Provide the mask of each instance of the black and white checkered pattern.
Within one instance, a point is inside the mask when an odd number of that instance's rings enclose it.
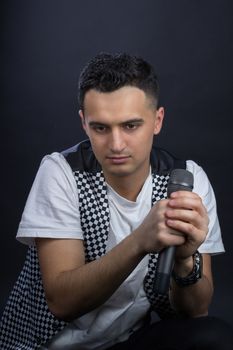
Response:
[[[0,350],[21,349],[37,349],[38,346],[49,339],[66,325],[66,323],[55,318],[49,311],[45,298],[44,290],[42,284],[41,276],[36,248],[34,247],[30,247],[27,254],[25,263],[17,281],[9,298],[0,323]]]
[[[107,189],[103,174],[102,172],[94,174],[85,172],[74,172],[74,176],[77,184],[80,207],[79,205],[82,229],[84,233],[84,238],[86,258],[87,261],[92,261],[105,254],[109,228],[109,210],[107,194]]]

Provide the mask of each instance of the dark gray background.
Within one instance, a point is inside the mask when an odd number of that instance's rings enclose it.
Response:
[[[42,157],[48,153],[62,150],[78,142],[84,137],[77,114],[78,108],[76,97],[78,76],[85,62],[100,51],[117,52],[123,51],[141,55],[153,64],[159,76],[162,94],[162,102],[166,110],[166,117],[163,130],[158,138],[158,145],[171,151],[180,157],[194,160],[204,167],[214,187],[218,203],[218,211],[227,253],[213,258],[213,269],[215,277],[215,294],[210,313],[222,317],[233,325],[232,306],[233,280],[232,267],[233,263],[232,212],[232,148],[233,142],[232,127],[233,63],[232,34],[233,2],[225,0],[214,1],[206,0],[144,0],[105,1],[51,0],[44,1],[22,0],[1,1],[1,123],[2,128],[1,177],[1,210],[0,301],[0,312],[23,264],[26,248],[14,239],[27,196]]]

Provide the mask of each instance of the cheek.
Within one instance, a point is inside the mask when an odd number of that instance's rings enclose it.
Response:
[[[98,138],[98,139],[95,137],[89,137],[92,147],[92,148],[94,152],[98,157],[99,158],[104,155],[105,152],[107,148],[105,143],[104,139]]]
[[[132,142],[136,148],[137,147],[140,148],[142,151],[143,153],[143,150],[148,151],[148,149],[151,149],[153,141],[154,135],[153,131],[151,128],[149,129],[139,133],[132,138]]]
[[[148,154],[150,154],[152,145],[152,141],[149,137],[144,139],[142,139],[135,137],[131,143],[129,144],[128,145],[129,150],[134,154],[134,158],[140,160],[138,159],[143,159],[148,157]]]

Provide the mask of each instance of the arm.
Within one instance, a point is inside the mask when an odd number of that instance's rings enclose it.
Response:
[[[177,275],[181,277],[185,277],[193,270],[193,261],[192,254],[196,251],[203,241],[208,231],[208,216],[200,198],[195,194],[191,197],[183,192],[172,194],[173,202],[169,202],[175,210],[172,211],[168,210],[168,219],[167,223],[181,232],[185,232],[185,243],[176,249],[176,254],[174,270]],[[194,317],[206,315],[208,314],[208,308],[210,304],[213,293],[213,283],[211,267],[211,258],[209,254],[203,254],[203,269],[202,278],[192,285],[186,286],[178,286],[176,282],[172,279],[171,284],[170,298],[173,308],[179,313],[185,316]],[[181,215],[182,221],[177,221],[177,211],[182,206],[186,208],[190,208],[190,212],[184,211]]]
[[[183,287],[178,286],[174,280],[172,279],[170,298],[171,299],[171,303],[176,311],[181,314],[185,316],[193,317],[204,316],[208,314],[208,309],[213,293],[213,284],[211,268],[211,256],[208,254],[203,254],[203,273],[202,277],[199,281],[194,284],[189,286]],[[185,277],[192,269],[193,262],[191,258],[189,263],[176,263],[174,268],[176,273],[181,277]],[[187,271],[184,273],[185,269]]]
[[[102,257],[85,265],[84,249],[82,240],[52,239],[37,239],[36,241],[42,274],[42,278],[46,294],[47,303],[52,313],[59,318],[70,320],[78,317],[88,312],[104,303],[114,292],[142,259],[143,255],[134,235],[130,235],[108,253]]]

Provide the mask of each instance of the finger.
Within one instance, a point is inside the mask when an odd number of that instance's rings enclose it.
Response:
[[[181,245],[185,243],[185,237],[183,233],[181,232],[167,227],[166,230],[162,231],[157,234],[157,241],[159,245],[160,246],[164,248],[165,247],[171,246],[174,245]]]
[[[201,215],[198,211],[194,210],[174,209],[168,209],[167,211],[166,209],[165,215],[167,219],[185,221],[183,222],[188,222],[195,226],[196,227],[202,229],[200,228],[206,229],[206,228],[208,225],[208,216],[205,214]]]
[[[189,199],[189,197],[193,198],[198,197],[200,196],[196,193],[191,191],[184,191],[180,190],[182,191],[176,191],[171,193],[169,198],[175,198],[184,197],[188,197]]]
[[[197,195],[193,193],[191,194],[193,195],[183,195],[184,191],[183,190],[181,195],[181,190],[179,196],[171,198],[168,202],[168,207],[175,208],[180,208],[192,210],[199,212],[202,216],[206,215],[206,209],[203,204],[202,201],[202,199]]]
[[[208,214],[206,209],[202,202],[202,200],[199,196],[194,194],[194,197],[181,197],[174,199],[170,200],[168,204],[167,209],[165,213],[166,217],[172,219],[177,219],[192,223],[192,224],[198,228],[202,228],[203,224],[205,230],[208,225],[209,219]]]
[[[208,228],[206,224],[204,222],[199,229],[199,227],[197,227],[191,223],[173,219],[168,219],[166,222],[167,225],[171,228],[184,233],[185,234],[186,234],[188,240],[194,241],[200,244],[201,243],[205,240],[208,230]]]

